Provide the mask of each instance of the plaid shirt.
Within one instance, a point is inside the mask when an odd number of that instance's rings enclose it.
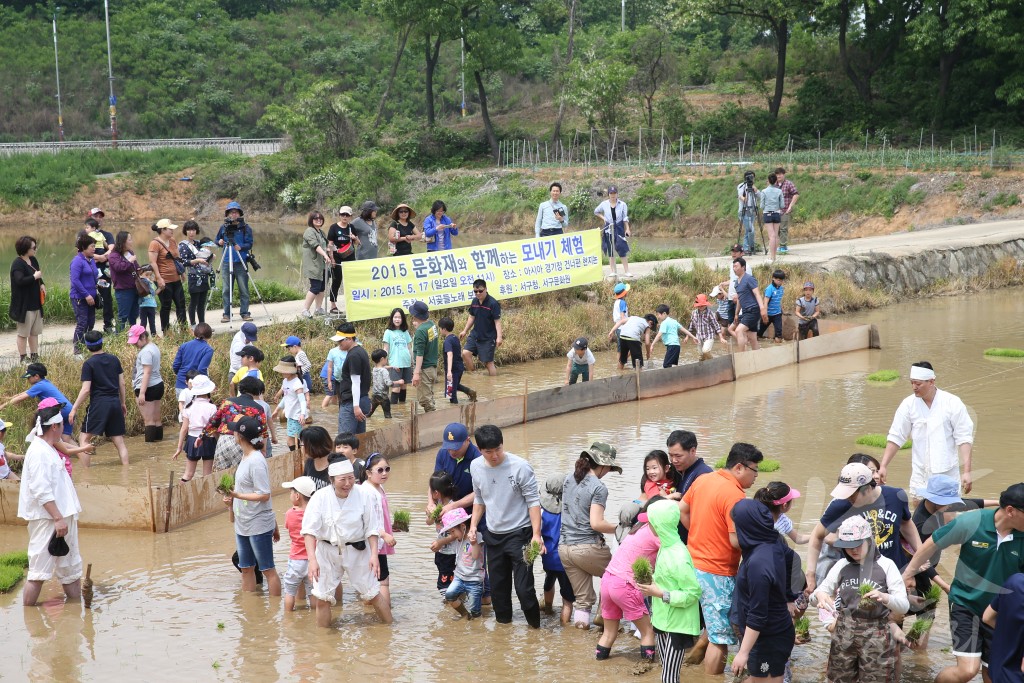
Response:
[[[783,211],[788,210],[794,196],[799,194],[793,182],[787,179],[779,186],[783,193]]]
[[[701,342],[709,338],[719,335],[722,329],[715,314],[711,312],[710,307],[702,307],[694,310],[689,327],[690,332],[694,334]]]

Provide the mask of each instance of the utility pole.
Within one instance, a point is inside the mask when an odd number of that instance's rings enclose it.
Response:
[[[464,37],[460,38],[461,44],[461,116],[464,117],[467,115],[466,103],[465,80],[465,48]]]
[[[60,8],[56,7],[54,11],[52,25],[55,56],[56,85],[57,87],[56,95],[58,110],[58,127],[59,141],[63,143],[65,139],[62,114],[62,107],[60,86],[58,50],[56,16]]]
[[[621,25],[620,29],[623,33],[625,30],[626,5],[626,0],[621,0]]]
[[[112,143],[112,147],[116,149],[117,145],[116,104],[117,101],[114,92],[114,78],[112,70],[112,63],[110,33],[109,14],[108,0],[104,0],[106,35],[108,58],[109,101],[110,125]]]

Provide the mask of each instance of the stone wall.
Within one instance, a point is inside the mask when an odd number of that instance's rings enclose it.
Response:
[[[1024,238],[999,243],[970,246],[953,249],[943,249],[941,244],[936,244],[936,250],[904,255],[876,253],[865,256],[844,256],[831,259],[820,266],[822,271],[844,275],[861,288],[881,288],[897,294],[912,294],[920,292],[940,281],[962,278],[982,276],[998,261],[1007,257],[1018,259],[1024,258]]]

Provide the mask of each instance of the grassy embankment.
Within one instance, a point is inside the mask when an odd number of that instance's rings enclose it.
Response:
[[[608,314],[613,296],[609,286],[600,285],[506,301],[502,315],[507,336],[497,358],[501,365],[562,356],[577,336],[587,336],[595,352],[611,348],[606,336],[611,325]],[[691,272],[674,268],[662,269],[634,283],[629,299],[631,309],[640,313],[651,311],[660,303],[666,303],[680,320],[686,321],[696,293],[706,292],[727,276],[724,270],[713,271],[699,261]],[[320,320],[302,320],[263,327],[258,345],[266,355],[264,369],[269,397],[280,388],[280,378],[269,370],[284,352],[279,345],[291,333],[302,337],[304,350],[313,362],[315,377],[332,345],[328,338],[332,330]],[[885,306],[894,300],[885,291],[860,289],[838,275],[816,273],[808,267],[796,264],[788,268],[793,281],[814,278],[825,315],[839,315],[856,310]],[[51,380],[73,400],[80,381],[80,364],[64,353],[46,356]],[[1024,283],[1024,271],[1011,259],[996,265],[987,276],[962,283],[957,292],[965,288],[980,289]],[[215,351],[211,377],[218,386],[217,398],[224,396],[228,381],[228,350],[231,335],[216,335],[212,341]],[[9,430],[8,443],[19,444],[27,431],[34,407],[30,400],[6,411],[3,417],[15,425]],[[165,382],[173,382],[171,366],[176,348],[190,337],[178,331],[160,342],[163,351],[162,372]],[[356,324],[362,341],[369,350],[378,347],[386,323],[379,319]],[[11,396],[26,389],[17,367],[0,374],[0,395]],[[107,349],[120,357],[129,377],[136,351],[120,337],[110,341]],[[128,434],[141,434],[142,422],[134,402],[128,401]],[[173,392],[168,392],[162,402],[165,424],[172,425],[176,411]],[[799,292],[790,286],[785,293],[784,310],[791,310]],[[759,280],[767,278],[769,270],[764,265],[753,270]],[[460,326],[466,311],[451,311]]]

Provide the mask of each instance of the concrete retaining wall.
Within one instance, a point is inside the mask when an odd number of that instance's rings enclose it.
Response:
[[[760,351],[729,355],[667,369],[656,369],[601,378],[587,383],[530,391],[526,385],[521,395],[453,406],[438,401],[439,410],[423,414],[415,404],[410,405],[411,419],[374,430],[360,437],[364,455],[376,451],[392,457],[440,445],[445,425],[454,422],[465,423],[471,432],[480,424],[493,424],[504,427],[585,409],[696,390],[808,360],[877,346],[877,331],[868,325],[854,326],[840,321],[824,320],[820,324],[821,336],[800,342],[765,346]],[[216,486],[222,471],[206,477],[199,476],[182,484],[174,473],[170,479],[139,486],[80,484],[76,487],[84,510],[78,524],[84,528],[113,528],[163,533],[226,510]],[[287,451],[268,460],[273,492],[282,493],[281,484],[302,473],[302,456]],[[16,516],[19,488],[16,482],[1,481],[0,486],[0,524],[23,524]]]

